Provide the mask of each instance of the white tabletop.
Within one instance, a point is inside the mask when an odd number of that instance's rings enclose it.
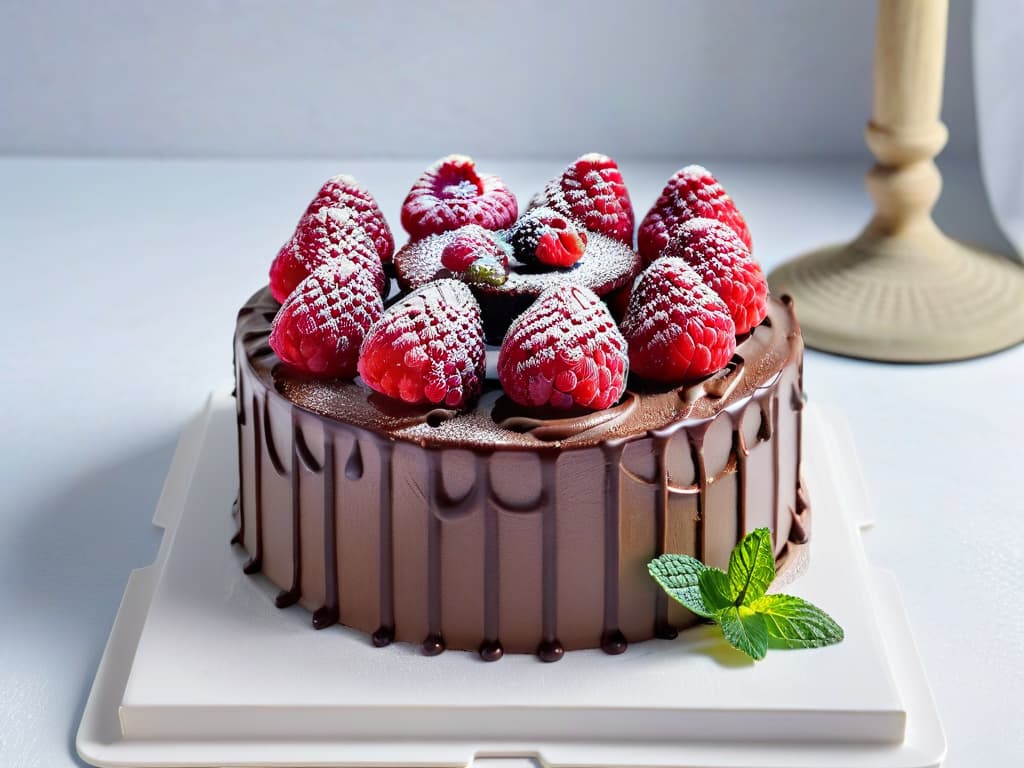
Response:
[[[396,229],[401,198],[425,161],[224,161],[17,159],[0,159],[0,248],[7,299],[0,310],[4,351],[0,377],[0,579],[0,766],[74,766],[74,732],[129,571],[152,561],[160,538],[150,520],[180,428],[213,387],[231,378],[230,343],[236,309],[265,279],[270,260],[321,181],[335,172],[354,173],[373,191]],[[889,366],[808,352],[805,376],[810,398],[842,408],[850,419],[878,525],[866,535],[869,557],[897,574],[950,741],[949,767],[1015,765],[1024,753],[1019,698],[1024,686],[1024,500],[1016,485],[1024,464],[1020,433],[1024,426],[1024,347],[978,361],[934,366]],[[743,209],[754,235],[756,256],[769,268],[792,255],[854,235],[870,212],[859,163],[773,166],[701,159],[714,169]],[[936,216],[948,232],[973,241],[1000,247],[974,167],[946,167],[946,191]],[[657,163],[620,163],[639,212],[649,207],[668,174],[691,158],[674,158]],[[481,160],[482,169],[501,173],[524,202],[560,164]]]

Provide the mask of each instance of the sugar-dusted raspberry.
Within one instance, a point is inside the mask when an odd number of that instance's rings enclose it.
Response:
[[[679,170],[669,179],[660,196],[640,224],[637,237],[638,250],[645,266],[657,259],[669,242],[674,228],[689,219],[701,217],[721,221],[735,231],[748,249],[752,251],[751,235],[745,221],[732,199],[713,175],[700,165],[691,165]]]
[[[629,345],[629,359],[633,372],[643,378],[676,384],[684,383],[705,377],[725,366],[736,349],[735,326],[724,303],[681,258],[662,257],[649,266],[641,275],[634,289],[621,329]]]
[[[500,381],[507,396],[520,405],[531,407],[550,406],[559,409],[581,407],[595,410],[609,407],[618,401],[624,392],[628,366],[627,345],[605,304],[590,290],[576,285],[563,285],[544,292],[510,327],[500,349],[497,369]]]
[[[507,281],[509,273],[508,246],[493,233],[477,225],[468,225],[453,232],[454,237],[443,247],[440,258],[441,264],[449,274],[445,275],[470,284],[500,286]]]
[[[383,295],[386,283],[382,265],[374,244],[364,230],[355,211],[349,208],[323,207],[317,211],[303,216],[292,238],[282,246],[270,269],[270,288],[275,299],[282,304],[299,283],[320,266],[334,259],[348,259],[356,264]]]
[[[375,199],[370,192],[353,177],[346,174],[339,174],[327,180],[306,209],[306,215],[315,214],[328,207],[348,209],[352,211],[356,221],[372,240],[382,263],[390,263],[395,249],[392,233]]]
[[[596,153],[590,153],[582,156],[566,168],[560,176],[548,182],[542,191],[533,198],[530,207],[548,207],[581,223],[586,229],[604,234],[632,247],[635,218],[629,195],[618,167],[610,157]]]
[[[587,232],[583,227],[575,225],[567,216],[546,207],[539,207],[530,210],[518,219],[508,231],[507,238],[516,258],[524,264],[537,264],[563,268],[572,267],[584,254],[588,238]]]
[[[388,309],[369,331],[362,345],[358,368],[363,381],[376,391],[411,404],[441,403],[452,408],[464,407],[479,395],[485,372],[485,350],[479,305],[468,288],[455,280],[445,279],[427,284]]]
[[[517,218],[518,206],[515,196],[497,175],[479,175],[472,159],[463,155],[451,155],[439,160],[425,171],[413,185],[403,204],[401,214],[402,225],[414,240],[430,235],[452,230],[468,224],[476,224],[490,230],[507,228]]]
[[[303,280],[287,298],[273,321],[269,344],[281,360],[315,376],[350,378],[356,374],[360,346],[367,331],[380,317],[383,311],[381,296],[373,284],[353,261],[338,259],[324,264]]]
[[[698,273],[704,283],[719,295],[727,306],[735,325],[737,334],[746,334],[767,316],[767,283],[761,268],[739,237],[731,228],[715,219],[696,218],[685,222],[677,227],[664,251],[665,256],[679,256]]]

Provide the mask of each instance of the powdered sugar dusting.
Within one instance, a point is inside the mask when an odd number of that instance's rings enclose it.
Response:
[[[701,278],[726,304],[739,334],[744,334],[763,320],[767,312],[767,282],[759,265],[754,261],[745,245],[732,229],[715,219],[697,218],[685,222],[676,227],[668,244],[663,251],[664,256],[678,256],[693,268]]]
[[[343,209],[323,208],[313,213],[304,216],[292,238],[282,247],[271,269],[271,286],[277,299],[283,300],[305,276],[332,260],[343,259],[352,261],[371,279],[378,291],[383,292],[386,284],[382,266],[374,245],[355,217]]]
[[[352,261],[337,258],[319,267],[298,285],[282,306],[274,320],[269,341],[271,347],[283,361],[317,376],[350,377],[355,375],[359,348],[367,331],[383,312],[382,300],[376,287]]]
[[[530,208],[547,206],[565,215],[573,218],[588,230],[601,233],[627,244],[632,245],[635,220],[629,195],[617,166],[610,157],[597,153],[588,153],[579,158],[565,169],[561,176],[548,182],[542,190],[531,199]]]
[[[491,230],[503,229],[515,221],[518,211],[517,199],[497,175],[479,175],[472,159],[463,155],[450,155],[434,163],[414,183],[403,204],[401,218],[403,226],[413,239],[450,230],[469,224],[476,224]]]
[[[479,394],[485,370],[485,351],[479,306],[467,286],[454,280],[440,280],[415,291],[388,309],[367,334],[359,360],[359,372],[368,386],[390,397],[409,403],[435,403],[454,408],[462,407]]]
[[[630,247],[598,233],[590,233],[583,257],[569,269],[555,269],[531,267],[513,258],[509,260],[510,273],[506,282],[499,286],[472,286],[479,296],[500,294],[537,296],[547,289],[561,285],[580,285],[602,296],[632,281],[640,267],[639,257]],[[436,279],[444,268],[440,258],[445,248],[457,235],[456,230],[410,242],[396,253],[394,262],[399,281],[406,288],[418,288]],[[505,231],[497,233],[502,237],[507,236]]]
[[[721,299],[683,259],[665,256],[657,260],[643,272],[634,289],[621,329],[629,344],[630,360],[633,370],[644,378],[675,383],[681,383],[706,376],[724,367],[736,349],[735,328],[728,309]]]
[[[512,324],[501,347],[498,363],[498,376],[507,395],[518,404],[535,407],[549,405],[556,408],[570,408],[577,405],[595,409],[606,408],[618,400],[624,391],[628,361],[625,341],[607,308],[593,292],[578,286],[564,285],[551,288],[540,295],[535,303]]]
[[[394,253],[394,240],[389,227],[375,199],[369,191],[351,175],[339,174],[327,180],[307,207],[303,218],[318,213],[324,209],[335,209],[339,214],[343,212],[347,215],[353,216],[373,242],[378,256],[383,263],[389,263]],[[301,219],[298,227],[302,226]]]
[[[661,194],[640,225],[637,236],[638,250],[646,266],[663,254],[676,227],[692,218],[710,218],[720,221],[734,230],[747,248],[751,250],[751,237],[745,221],[732,199],[715,177],[701,165],[689,165],[679,170],[668,180]]]

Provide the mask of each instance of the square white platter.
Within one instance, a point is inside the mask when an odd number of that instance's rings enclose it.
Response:
[[[782,588],[824,607],[846,628],[846,640],[826,649],[772,652],[756,665],[727,647],[714,627],[687,629],[677,640],[633,644],[623,656],[609,657],[599,651],[573,651],[557,664],[543,664],[531,656],[510,656],[485,664],[474,654],[452,650],[432,659],[404,643],[377,650],[362,633],[338,626],[316,633],[303,609],[276,610],[270,583],[241,573],[243,553],[229,545],[234,525],[229,512],[238,486],[233,399],[226,389],[215,393],[182,435],[153,522],[166,531],[154,564],[132,573],[84,711],[75,746],[81,758],[96,766],[484,766],[506,768],[533,762],[551,766],[676,766],[680,768],[922,768],[941,765],[946,743],[892,575],[867,564],[857,523],[866,520],[866,499],[853,449],[841,418],[811,405],[805,409],[804,471],[812,506],[812,543],[798,578]]]

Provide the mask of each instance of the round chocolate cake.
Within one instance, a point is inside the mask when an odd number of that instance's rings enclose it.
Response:
[[[268,287],[257,292],[240,311],[234,340],[240,485],[236,542],[250,554],[246,573],[261,571],[280,588],[279,608],[298,603],[310,610],[316,629],[339,623],[367,632],[377,646],[399,641],[418,643],[428,655],[452,648],[475,651],[488,661],[507,653],[535,653],[546,662],[559,659],[567,649],[599,648],[618,654],[630,643],[672,635],[697,619],[667,597],[647,575],[647,562],[665,552],[685,553],[722,568],[742,535],[761,526],[772,530],[777,559],[806,538],[806,504],[800,481],[803,340],[790,302],[760,295],[760,321],[749,332],[728,338],[724,364],[691,380],[667,382],[631,376],[610,394],[608,408],[582,408],[582,375],[571,377],[577,389],[566,390],[566,376],[555,377],[561,408],[524,403],[496,362],[510,350],[490,348],[477,373],[464,373],[464,400],[449,395],[409,402],[407,379],[399,396],[361,376],[324,374],[322,367],[283,361],[271,342],[292,298],[282,308]],[[396,306],[369,312],[367,340],[386,326]],[[311,306],[336,325],[346,318],[317,293]],[[658,350],[628,332],[630,361]],[[627,314],[643,311],[643,273]],[[606,390],[617,385],[603,372],[592,379]],[[693,368],[701,359],[701,341],[687,359]]]

